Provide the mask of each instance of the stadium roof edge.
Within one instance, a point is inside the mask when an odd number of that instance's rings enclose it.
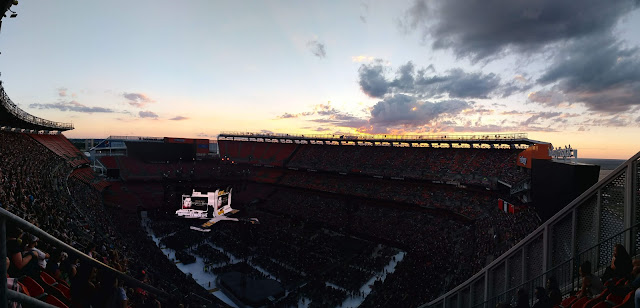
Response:
[[[393,135],[389,134],[371,135],[354,135],[332,134],[323,134],[319,135],[313,134],[282,134],[266,133],[236,132],[221,132],[218,136],[218,140],[230,138],[233,140],[245,141],[262,139],[303,140],[318,140],[348,142],[371,142],[394,143],[428,143],[432,142],[441,143],[462,143],[466,142],[483,143],[522,143],[531,145],[534,144],[549,144],[546,142],[542,142],[530,139],[528,139],[526,133],[490,134],[450,134],[428,135]]]

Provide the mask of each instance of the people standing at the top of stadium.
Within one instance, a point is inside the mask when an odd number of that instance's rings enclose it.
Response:
[[[614,247],[612,260],[611,261],[611,265],[605,269],[605,273],[603,274],[602,279],[604,281],[611,279],[617,279],[622,278],[629,279],[633,268],[632,259],[626,250],[624,246],[620,244],[616,244]]]
[[[592,274],[591,269],[591,261],[585,261],[580,265],[579,270],[580,275],[582,278],[582,285],[580,291],[575,295],[579,298],[584,297],[591,297],[599,294],[603,291],[604,287],[601,280],[596,276]]]

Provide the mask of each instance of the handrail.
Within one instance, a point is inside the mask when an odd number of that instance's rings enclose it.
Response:
[[[29,307],[55,308],[57,307],[47,303],[26,295],[13,290],[6,290],[7,298],[8,300],[12,300],[20,303],[25,304]],[[5,303],[6,305],[6,300]]]
[[[467,134],[417,135],[397,135],[387,134],[365,135],[324,134],[295,134],[273,133],[251,132],[235,132],[228,131],[220,133],[218,137],[226,137],[259,138],[285,138],[308,139],[332,139],[338,141],[373,140],[396,141],[487,141],[527,141],[528,133],[492,134]]]
[[[71,123],[56,122],[54,121],[48,120],[34,116],[26,112],[17,106],[10,98],[6,93],[3,86],[1,81],[0,83],[0,102],[9,113],[21,120],[22,120],[31,124],[43,126],[48,127],[54,130],[69,130],[74,128],[73,124]]]
[[[609,237],[590,247],[577,254],[573,257],[551,268],[545,272],[537,276],[526,281],[515,287],[509,289],[504,292],[492,297],[488,299],[482,303],[474,306],[481,306],[496,300],[497,299],[518,289],[531,284],[536,281],[539,280],[561,268],[577,260],[580,260],[594,249],[600,248],[604,244],[613,240],[620,237],[620,236],[630,232],[633,233],[633,229],[634,229],[640,226],[640,223],[637,224]],[[592,271],[596,272],[601,268],[597,268]],[[597,266],[597,264],[592,264],[592,266]],[[534,294],[528,294],[531,296]]]
[[[42,240],[48,241],[56,246],[60,246],[64,249],[75,255],[83,261],[88,262],[97,267],[111,272],[131,286],[141,288],[164,298],[173,298],[170,294],[142,282],[119,271],[87,255],[73,247],[63,242],[37,227],[12,213],[2,208],[0,208],[0,240],[0,260],[6,257],[6,229],[5,222],[10,221],[14,223],[19,227],[28,232],[37,236]],[[6,290],[6,280],[0,278],[0,305],[4,302],[2,290]],[[0,265],[0,277],[6,277],[6,268]],[[4,288],[1,287],[5,284]],[[0,306],[4,308],[5,306]]]
[[[499,265],[516,252],[526,247],[531,241],[544,234],[546,228],[553,225],[558,222],[579,206],[588,201],[599,190],[611,182],[629,167],[630,163],[632,167],[635,161],[640,160],[640,151],[619,166],[602,180],[600,180],[563,208],[518,243],[497,258],[489,264],[462,283],[427,303],[419,307],[428,307],[432,306],[465,288],[471,286],[479,278],[488,274],[490,270]],[[633,175],[627,174],[628,178]]]

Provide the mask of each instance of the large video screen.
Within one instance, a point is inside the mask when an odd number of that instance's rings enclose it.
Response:
[[[207,210],[207,206],[208,198],[206,197],[191,197],[191,205],[190,209],[206,211]]]

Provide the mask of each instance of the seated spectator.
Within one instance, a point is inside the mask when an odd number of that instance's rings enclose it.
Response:
[[[591,273],[591,262],[585,261],[580,265],[579,270],[580,275],[583,279],[581,289],[576,295],[578,298],[585,297],[591,297],[599,294],[603,291],[604,287],[600,279],[596,276]]]
[[[77,258],[72,258],[68,257],[66,253],[62,252],[61,257],[60,268],[62,272],[62,279],[70,283],[72,279],[76,276],[77,272],[77,269],[80,263],[79,259]]]
[[[45,270],[48,274],[57,279],[62,280],[63,280],[62,273],[60,269],[60,265],[62,258],[62,252],[58,250],[54,250],[52,253],[50,258],[46,265]]]
[[[630,278],[633,266],[631,258],[623,245],[617,243],[614,247],[613,256],[611,261],[611,265],[605,269],[605,272],[602,277],[602,281],[607,281],[611,279]]]
[[[549,277],[547,280],[546,285],[546,291],[550,299],[551,305],[553,307],[560,305],[560,304],[562,300],[562,294],[559,288],[557,280],[553,277]]]
[[[23,233],[21,229],[15,226],[7,224],[7,239],[6,243],[7,255],[10,260],[10,266],[8,270],[8,274],[13,277],[19,277],[23,275],[36,276],[39,274],[37,259],[37,253],[33,251],[23,254],[22,243],[22,238]]]
[[[35,252],[37,253],[37,258],[39,267],[42,269],[46,268],[47,263],[47,259],[50,259],[50,255],[49,254],[44,252],[37,248],[36,248],[39,241],[38,237],[34,235],[29,235],[28,238],[28,242],[26,247],[24,253]]]

